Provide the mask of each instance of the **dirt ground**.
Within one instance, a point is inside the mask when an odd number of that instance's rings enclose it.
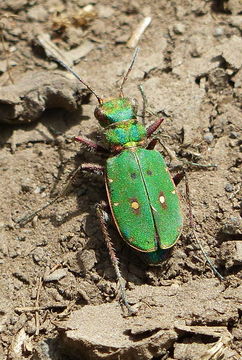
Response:
[[[0,359],[58,360],[97,359],[174,359],[179,360],[240,359],[242,334],[240,324],[242,287],[241,280],[242,246],[241,163],[242,144],[241,129],[242,72],[242,6],[240,0],[216,1],[201,0],[149,1],[136,0],[124,1],[82,1],[46,0],[38,1],[16,0],[2,0],[0,7],[0,84],[0,165],[1,184],[0,253]],[[25,224],[18,223],[20,218],[45,204],[64,188],[72,171],[82,163],[105,164],[105,157],[86,150],[72,140],[73,136],[80,135],[102,143],[101,130],[93,114],[97,102],[87,89],[49,57],[53,54],[68,63],[96,93],[105,98],[117,96],[122,77],[130,63],[135,46],[130,39],[144,19],[150,23],[139,40],[140,52],[124,88],[125,97],[137,98],[141,115],[142,101],[138,85],[142,84],[147,98],[146,125],[160,117],[166,119],[156,134],[176,155],[181,162],[190,161],[202,164],[216,164],[216,167],[186,166],[188,175],[192,208],[196,223],[195,231],[206,252],[224,279],[220,282],[207,264],[194,238],[189,223],[187,205],[183,199],[185,225],[182,235],[167,258],[157,267],[147,267],[133,250],[126,246],[114,228],[111,234],[126,284],[128,298],[138,311],[135,316],[125,317],[119,301],[115,275],[101,233],[95,211],[95,204],[106,198],[102,177],[95,175],[76,176],[69,195],[43,211]],[[182,182],[178,187],[181,197],[185,198],[185,186]],[[156,149],[163,150],[159,144]]]

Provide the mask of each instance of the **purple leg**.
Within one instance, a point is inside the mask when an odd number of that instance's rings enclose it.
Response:
[[[87,148],[96,152],[108,153],[109,152],[108,149],[107,149],[96,143],[88,139],[87,139],[80,137],[74,137],[74,140],[79,142],[86,146]]]
[[[153,150],[158,142],[159,142],[159,139],[157,138],[155,138],[151,140],[147,146],[146,149],[151,150]]]
[[[177,174],[173,177],[173,180],[176,186],[180,183],[180,182],[185,176],[185,172],[183,171]]]
[[[105,202],[101,202],[96,206],[96,210],[105,242],[108,250],[111,261],[115,271],[120,289],[122,301],[125,307],[126,307],[128,311],[128,315],[132,315],[132,314],[136,313],[136,310],[132,308],[128,301],[126,294],[125,286],[123,277],[122,277],[119,266],[119,261],[117,257],[113,246],[112,241],[108,232],[107,224],[106,215],[105,209],[107,206]]]
[[[147,128],[147,138],[151,136],[153,133],[161,124],[164,120],[165,119],[161,118],[157,120]]]

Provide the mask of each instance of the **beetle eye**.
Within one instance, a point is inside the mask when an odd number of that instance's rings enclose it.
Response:
[[[99,122],[101,126],[105,127],[109,125],[109,120],[107,116],[104,111],[103,111],[101,106],[97,106],[94,111],[94,115]]]

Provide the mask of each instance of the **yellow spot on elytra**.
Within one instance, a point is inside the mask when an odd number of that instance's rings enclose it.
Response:
[[[116,202],[112,205],[117,206],[120,204],[117,202]]]
[[[173,194],[176,194],[176,191],[174,190],[170,192]]]
[[[111,184],[113,181],[113,179],[109,178],[108,180]]]
[[[165,197],[164,196],[160,196],[159,199],[161,204],[163,204],[165,201]]]
[[[139,207],[139,203],[135,201],[134,200],[131,204],[131,207],[134,209],[138,209]]]

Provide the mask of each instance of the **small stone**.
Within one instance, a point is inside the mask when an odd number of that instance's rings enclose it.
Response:
[[[229,0],[226,5],[228,11],[229,10],[232,14],[233,15],[241,14],[241,0]]]
[[[238,241],[235,243],[236,249],[235,258],[235,262],[239,264],[242,264],[242,241]]]
[[[20,281],[24,283],[25,284],[30,284],[30,281],[26,274],[25,274],[21,272],[13,272],[12,275]]]
[[[28,18],[33,21],[45,22],[48,18],[48,14],[47,10],[44,7],[40,5],[37,5],[29,9],[28,14]]]
[[[192,48],[191,52],[191,56],[196,58],[201,56],[202,54],[202,49],[198,47],[196,45]]]
[[[230,25],[232,25],[234,27],[239,28],[237,29],[242,30],[242,17],[239,15],[235,16],[230,16],[230,20],[229,21]]]
[[[15,239],[18,241],[25,241],[26,240],[26,236],[22,235],[23,236],[19,236]]]
[[[232,139],[235,139],[239,137],[239,134],[236,132],[233,131],[231,132],[229,137]]]
[[[228,183],[227,185],[226,183],[225,190],[227,192],[233,192],[234,188],[232,184]]]
[[[4,73],[7,69],[7,65],[6,60],[1,60],[0,63],[0,74]]]
[[[28,178],[24,179],[23,178],[21,185],[21,191],[26,192],[31,192],[33,190],[33,186],[31,184],[31,180]]]
[[[21,250],[18,248],[11,248],[10,246],[8,254],[10,258],[15,258],[21,255]]]
[[[180,35],[184,33],[185,31],[185,25],[181,23],[178,23],[174,25],[173,28],[174,33]]]
[[[71,48],[75,47],[80,45],[80,40],[83,36],[83,32],[82,28],[79,27],[79,28],[70,27],[65,30],[66,37],[68,38],[68,43]],[[59,139],[58,140],[57,138],[58,142],[60,142]]]
[[[215,37],[219,37],[223,35],[224,33],[224,29],[220,27],[216,27],[214,31],[214,35]]]
[[[87,250],[88,249],[81,251],[78,254],[78,262],[82,273],[86,274],[88,271],[92,269],[97,262],[95,251],[91,249]]]
[[[69,270],[62,268],[64,269],[58,269],[49,274],[44,276],[44,281],[46,282],[57,281],[61,279],[67,275],[68,271]]]
[[[225,220],[223,225],[222,228],[222,233],[233,235],[237,234],[241,234],[242,226],[242,219],[239,217],[231,216],[231,217]]]
[[[226,268],[230,268],[236,265],[241,265],[242,263],[242,241],[228,241],[225,243],[223,243],[220,249],[221,251],[221,259],[224,261],[225,265]]]
[[[43,248],[37,248],[34,250],[32,255],[35,262],[38,263],[44,258],[45,254],[45,252]]]
[[[39,194],[44,192],[46,188],[46,186],[38,186],[34,189],[34,193],[37,194]]]
[[[99,5],[98,8],[98,13],[99,17],[103,18],[107,18],[112,16],[114,14],[114,10],[111,6]]]
[[[1,232],[0,235],[0,258],[2,258],[9,255],[9,248],[12,248],[10,247],[9,246],[8,239],[6,237],[4,232]]]
[[[206,133],[204,136],[204,140],[209,144],[211,144],[214,138],[213,134],[209,132],[210,133]]]

